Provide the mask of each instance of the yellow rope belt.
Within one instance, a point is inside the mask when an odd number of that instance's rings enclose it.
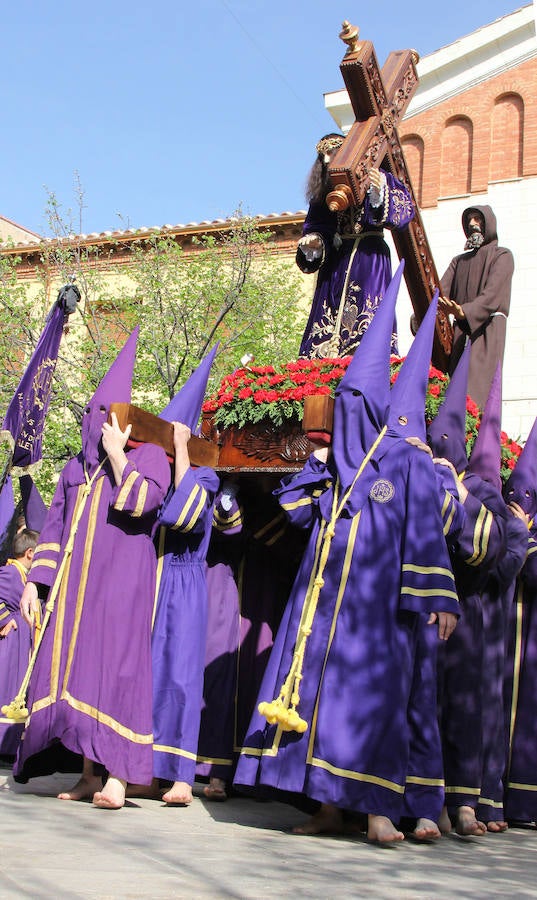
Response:
[[[386,432],[388,426],[384,426],[362,462],[350,486],[338,506],[339,480],[335,484],[330,520],[325,532],[321,551],[315,576],[310,582],[304,601],[294,653],[289,672],[280,690],[278,697],[270,702],[263,701],[258,706],[259,713],[266,718],[269,724],[278,724],[283,731],[295,731],[300,734],[307,730],[308,722],[299,716],[297,709],[300,699],[299,690],[307,641],[311,632],[321,590],[324,584],[323,574],[329,555],[331,543],[335,533],[335,526],[358,480]]]

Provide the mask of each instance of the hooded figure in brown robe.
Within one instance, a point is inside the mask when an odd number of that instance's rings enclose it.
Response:
[[[514,261],[511,251],[498,245],[496,218],[490,206],[467,207],[462,214],[463,229],[467,238],[465,252],[453,258],[441,281],[441,299],[439,304],[446,313],[451,313],[455,316],[453,345],[449,366],[449,374],[453,372],[461,355],[468,336],[471,342],[470,369],[468,383],[468,393],[482,409],[485,405],[490,387],[498,362],[503,362],[507,318],[509,310]]]

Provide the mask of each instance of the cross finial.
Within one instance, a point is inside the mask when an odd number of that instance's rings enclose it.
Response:
[[[349,21],[345,20],[342,24],[342,29],[339,35],[339,37],[343,42],[347,44],[347,48],[346,55],[352,53],[356,50],[358,43],[359,30],[357,26],[351,25]]]

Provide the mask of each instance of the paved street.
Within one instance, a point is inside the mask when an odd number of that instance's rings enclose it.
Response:
[[[98,810],[88,804],[56,801],[55,792],[72,785],[72,775],[37,779],[25,786],[14,785],[7,769],[0,769],[0,817],[2,837],[0,856],[0,898],[173,898],[245,898],[320,898],[330,900],[337,898],[435,898],[537,898],[537,831],[512,830],[504,836],[489,835],[481,839],[447,836],[434,845],[419,845],[408,840],[393,849],[370,846],[364,838],[300,837],[288,833],[288,828],[304,818],[298,811],[278,803],[258,803],[249,799],[234,798],[225,803],[210,803],[197,796],[190,808],[167,808],[157,801],[137,800],[117,812]]]

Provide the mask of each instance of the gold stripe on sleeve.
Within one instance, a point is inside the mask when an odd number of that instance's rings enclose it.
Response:
[[[129,493],[134,483],[139,476],[139,474],[136,470],[132,470],[128,475],[119,493],[113,508],[118,511],[122,511],[125,505]]]

